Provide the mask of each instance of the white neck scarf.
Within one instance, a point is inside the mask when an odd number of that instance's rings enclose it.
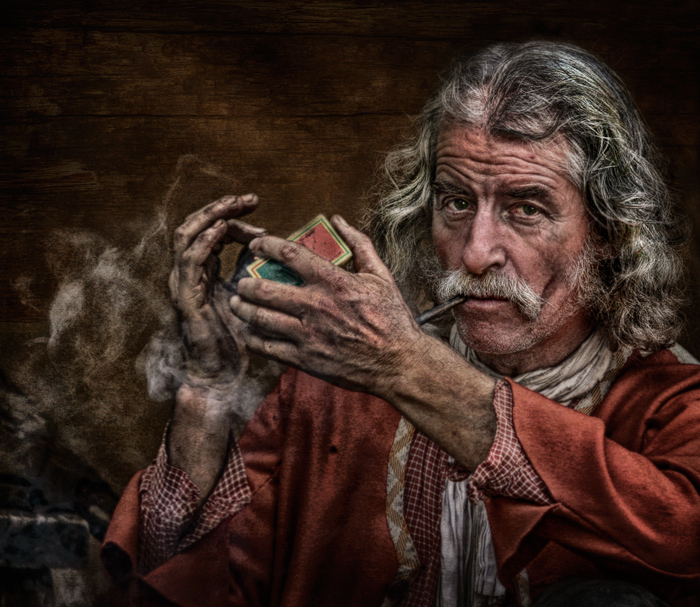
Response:
[[[610,350],[602,333],[596,330],[591,333],[571,355],[556,365],[527,372],[511,378],[517,383],[565,406],[590,414],[606,393],[622,367],[632,352],[631,348],[620,348],[616,351]],[[484,364],[478,357],[477,353],[462,342],[455,325],[450,336],[450,345],[470,363],[482,372],[497,379],[505,377]]]

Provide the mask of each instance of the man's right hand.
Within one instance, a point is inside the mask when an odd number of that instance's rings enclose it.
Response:
[[[241,197],[226,196],[189,215],[174,234],[174,264],[169,281],[172,300],[180,314],[187,361],[178,391],[168,441],[168,450],[171,464],[184,470],[199,489],[202,501],[214,485],[225,459],[230,429],[239,434],[244,424],[273,386],[283,369],[279,364],[252,360],[241,337],[247,326],[232,314],[228,305],[230,294],[223,288],[218,275],[219,265],[218,254],[224,245],[231,242],[245,244],[266,232],[236,219],[253,211],[258,206],[258,197],[252,193]],[[246,402],[239,402],[241,393],[246,395]]]
[[[266,231],[235,219],[249,213],[258,206],[258,198],[253,193],[242,197],[230,196],[224,197],[188,216],[174,234],[174,264],[169,281],[172,300],[181,315],[182,329],[187,357],[184,381],[189,385],[223,389],[234,384],[245,366],[246,348],[240,347],[238,335],[244,326],[232,314],[227,313],[226,296],[218,280],[218,255],[223,245],[233,241],[245,244]]]

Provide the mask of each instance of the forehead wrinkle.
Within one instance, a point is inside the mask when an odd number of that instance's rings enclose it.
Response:
[[[493,163],[475,164],[472,158],[466,159],[455,154],[456,162],[450,162],[448,158],[438,160],[435,183],[446,186],[443,191],[447,193],[459,193],[467,187],[472,188],[486,187],[491,190],[509,193],[529,190],[544,195],[561,187],[557,180],[564,178],[556,173],[543,174],[532,167],[525,167],[525,170],[513,171],[511,164],[506,172],[498,169],[504,165],[498,165],[494,167]],[[460,192],[453,191],[460,188]]]
[[[475,170],[486,176],[497,176],[503,173],[502,167],[513,169],[515,175],[525,175],[542,170],[550,175],[535,175],[549,179],[562,178],[575,186],[571,171],[571,160],[572,152],[568,143],[561,135],[544,142],[528,141],[495,135],[483,129],[448,123],[439,130],[436,148],[437,167],[444,160],[452,158],[463,159],[476,165]]]

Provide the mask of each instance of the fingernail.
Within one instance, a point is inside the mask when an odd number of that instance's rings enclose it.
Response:
[[[256,237],[252,240],[251,240],[249,244],[248,243],[249,248],[254,250],[258,246],[260,241],[260,237]]]
[[[349,224],[347,222],[341,215],[337,214],[335,216],[337,221],[342,225],[348,227],[349,227]]]
[[[242,196],[241,199],[243,202],[248,203],[252,201],[255,197],[256,195],[253,193],[249,193],[247,194]]]
[[[230,307],[232,307],[237,306],[240,301],[240,297],[237,295],[235,295],[230,298],[229,303]]]
[[[221,227],[227,223],[222,219],[218,219],[214,224],[214,227],[218,228]]]

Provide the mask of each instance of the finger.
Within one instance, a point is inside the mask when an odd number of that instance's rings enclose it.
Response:
[[[219,319],[232,335],[236,335],[240,330],[242,325],[239,320],[232,312],[229,303],[230,294],[219,284],[214,285],[214,292],[211,300],[216,314]]]
[[[218,220],[214,225],[199,233],[190,246],[183,253],[181,257],[181,266],[185,267],[190,266],[202,266],[212,253],[218,243],[226,231],[226,223],[222,220]]]
[[[222,241],[227,244],[231,242],[237,242],[243,244],[247,244],[257,237],[264,236],[267,232],[267,230],[263,228],[257,227],[235,219],[229,219],[225,222],[227,223],[227,230]]]
[[[393,276],[387,267],[383,262],[377,253],[370,239],[362,232],[352,227],[339,215],[334,215],[331,219],[331,223],[338,231],[353,252],[355,269],[358,273],[362,272],[372,274],[389,282],[394,282]]]
[[[244,333],[244,342],[247,348],[253,353],[278,362],[295,365],[298,364],[298,353],[297,346],[292,342],[285,340],[262,335],[254,331],[250,331]]]
[[[307,296],[308,290],[303,288],[284,284],[270,280],[247,277],[239,280],[237,294],[250,303],[274,309],[299,318],[303,316],[307,307]]]
[[[233,296],[229,302],[232,312],[240,319],[254,327],[257,330],[265,334],[283,338],[293,341],[298,341],[301,337],[301,332],[304,330],[298,318],[264,307],[255,305],[244,301],[239,296]]]
[[[322,258],[304,246],[295,242],[271,236],[256,237],[248,246],[257,256],[275,259],[294,271],[307,283],[331,280],[336,273],[343,272],[330,262]]]
[[[251,212],[257,207],[259,200],[256,194],[248,194],[244,196],[225,196],[186,217],[182,225],[175,230],[174,237],[174,248],[177,255],[186,250],[197,236],[219,219],[225,219],[240,216]]]
[[[191,247],[183,253],[177,265],[178,271],[178,279],[177,284],[179,296],[183,301],[193,297],[200,299],[206,287],[203,280],[205,273],[205,264],[209,264],[209,259],[216,260],[216,256],[211,254],[212,251],[225,229],[225,225],[222,221],[201,233],[195,240]],[[208,266],[206,275],[210,277],[212,268]]]

